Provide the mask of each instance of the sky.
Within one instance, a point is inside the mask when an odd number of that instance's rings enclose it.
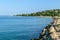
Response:
[[[14,15],[18,14],[29,13],[41,11],[46,10],[56,9],[60,9],[60,0],[0,0],[0,15]]]

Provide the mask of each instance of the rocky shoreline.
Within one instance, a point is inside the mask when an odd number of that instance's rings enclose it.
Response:
[[[60,40],[60,17],[54,17],[53,20],[54,18],[53,22],[44,28],[41,33],[39,39],[31,39],[34,40]]]

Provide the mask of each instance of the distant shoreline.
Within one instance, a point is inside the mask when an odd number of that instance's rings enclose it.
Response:
[[[33,17],[43,17],[48,18],[52,18],[52,16],[30,16]],[[26,17],[31,17],[29,16],[25,16]],[[24,16],[23,16],[23,17],[24,17]]]
[[[38,16],[36,17],[41,17],[52,18],[52,16]]]
[[[51,10],[47,10],[38,12],[32,13],[28,14],[30,13],[26,14],[28,13],[24,14],[17,14],[14,16],[49,16],[47,17],[54,16],[60,16],[60,9],[55,9]]]

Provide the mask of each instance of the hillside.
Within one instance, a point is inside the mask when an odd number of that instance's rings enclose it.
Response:
[[[60,16],[60,9],[54,9],[52,10],[47,10],[39,12],[37,12],[29,14],[18,14],[15,16]]]

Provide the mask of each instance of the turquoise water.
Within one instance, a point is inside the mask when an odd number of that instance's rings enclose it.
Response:
[[[31,38],[38,38],[42,29],[44,29],[45,25],[46,27],[48,23],[49,24],[51,21],[52,23],[52,18],[48,18],[40,17],[30,17],[32,16],[28,17],[22,16],[24,17],[20,16],[21,17],[17,16],[19,17],[15,16],[0,16],[0,40],[31,40]]]

